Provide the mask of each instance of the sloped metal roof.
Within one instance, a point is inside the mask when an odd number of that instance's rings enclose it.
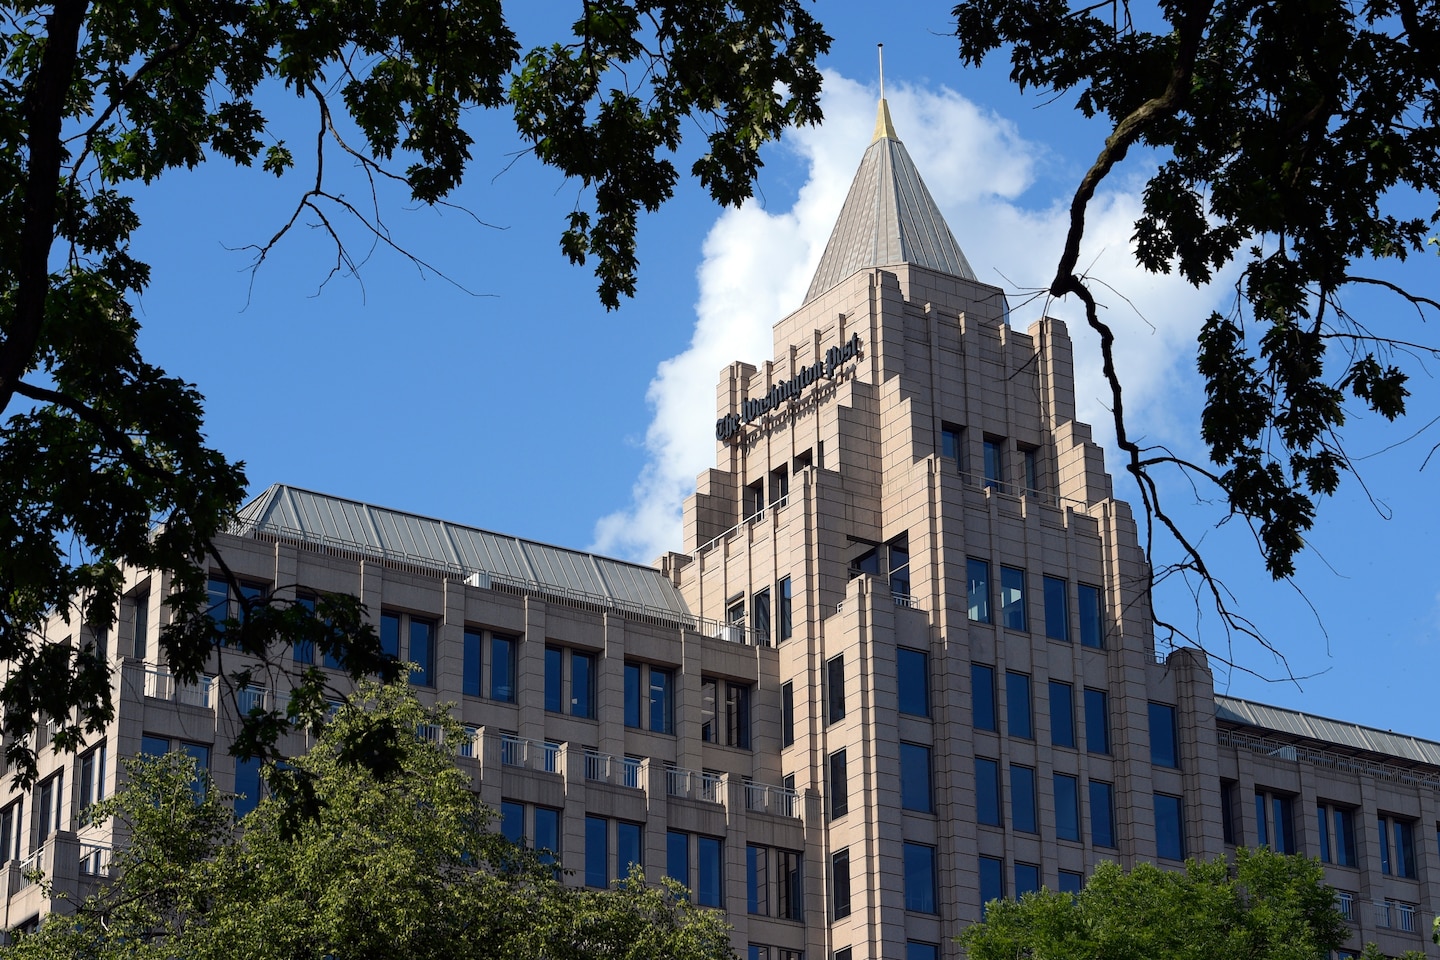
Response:
[[[376,557],[441,567],[468,575],[476,574],[560,594],[684,617],[690,613],[676,586],[653,568],[555,546],[275,483],[239,510],[234,532],[244,535],[258,532],[319,545],[346,549]]]
[[[881,100],[875,138],[864,155],[805,298],[807,303],[858,271],[883,266],[910,263],[974,281],[976,277],[892,125],[886,103]]]
[[[1215,699],[1217,719],[1343,747],[1440,767],[1440,743],[1255,702],[1216,695]]]

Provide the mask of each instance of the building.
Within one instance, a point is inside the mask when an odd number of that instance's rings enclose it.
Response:
[[[683,548],[644,567],[279,485],[244,507],[221,550],[248,589],[288,599],[323,590],[358,594],[426,697],[452,702],[473,735],[457,748],[506,832],[557,851],[578,882],[604,886],[634,862],[685,881],[700,903],[728,910],[738,947],[753,960],[926,960],[957,955],[950,941],[991,899],[1040,887],[1075,890],[1100,860],[1170,864],[1257,844],[1319,856],[1361,943],[1374,939],[1387,954],[1426,948],[1440,882],[1440,744],[1215,695],[1204,658],[1183,648],[1157,657],[1143,586],[1146,569],[1129,506],[1115,499],[1100,449],[1075,417],[1071,345],[1063,323],[1042,317],[1022,332],[1011,325],[1003,291],[978,281],[897,136],[882,100],[875,131],[803,305],[774,325],[774,358],[758,366],[735,362],[719,376],[715,462],[685,506]],[[118,716],[105,735],[80,756],[42,756],[42,779],[30,794],[0,796],[0,888],[7,927],[33,922],[53,905],[24,872],[37,864],[63,889],[83,893],[105,873],[109,836],[77,825],[75,812],[114,788],[118,756],[181,747],[210,765],[221,787],[255,796],[256,772],[223,752],[236,710],[285,693],[283,680],[223,697],[216,683],[178,687],[155,658],[165,576],[131,570],[110,651]]]

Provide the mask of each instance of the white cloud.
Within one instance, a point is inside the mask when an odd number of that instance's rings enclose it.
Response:
[[[766,211],[755,202],[721,214],[704,243],[694,335],[686,351],[661,363],[647,393],[655,412],[644,441],[649,459],[633,488],[631,506],[600,519],[592,549],[645,561],[681,546],[681,507],[699,472],[714,464],[715,448],[709,425],[715,415],[715,390],[721,368],[737,359],[757,364],[771,355],[771,325],[798,308],[874,127],[875,90],[831,73],[825,78],[825,126],[797,131],[786,141],[808,167],[809,175],[790,210]],[[1037,209],[1024,204],[1048,148],[1022,139],[1014,126],[947,89],[931,90],[900,85],[886,91],[895,126],[980,279],[1012,289],[1012,322],[1022,329],[1043,311],[1066,320],[1076,341],[1077,397],[1080,417],[1096,425],[1097,440],[1109,439],[1108,391],[1100,374],[1098,339],[1087,329],[1079,303],[1022,303],[1013,290],[1048,287],[1064,239],[1071,183],[1060,184],[1063,196],[1041,198]],[[1136,419],[1130,432],[1173,444],[1188,443],[1173,416],[1177,400],[1193,407],[1193,379],[1182,374],[1192,353],[1196,323],[1211,296],[1169,278],[1150,277],[1134,266],[1129,240],[1139,203],[1134,183],[1099,195],[1092,201],[1082,265],[1118,292],[1097,288],[1097,299],[1111,307],[1104,316],[1118,334],[1117,362],[1126,390],[1127,413]]]

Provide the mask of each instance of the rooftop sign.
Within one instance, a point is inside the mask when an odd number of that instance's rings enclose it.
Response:
[[[861,345],[860,336],[856,333],[842,345],[829,348],[821,360],[798,371],[793,378],[773,384],[769,391],[759,397],[742,400],[739,413],[732,413],[716,420],[716,440],[723,442],[737,435],[745,426],[778,409],[787,402],[799,399],[806,388],[822,380],[834,380],[844,363],[859,356]]]

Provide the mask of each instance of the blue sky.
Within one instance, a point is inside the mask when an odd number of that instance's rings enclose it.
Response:
[[[1003,61],[962,70],[944,3],[891,5],[882,18],[860,3],[816,7],[836,41],[827,69],[826,123],[769,149],[754,203],[723,213],[687,181],[672,204],[642,222],[639,296],[609,314],[599,305],[588,269],[569,266],[557,238],[581,191],[526,156],[504,113],[473,115],[474,160],[455,202],[471,211],[415,209],[397,195],[381,196],[381,209],[395,242],[436,268],[428,271],[350,231],[351,250],[365,259],[357,274],[328,277],[335,249],[319,230],[302,225],[252,277],[245,246],[268,239],[288,215],[308,171],[280,181],[258,171],[208,167],[166,177],[141,195],[137,253],[153,265],[153,283],[140,305],[141,347],[151,360],[196,383],[207,398],[209,436],[220,449],[246,462],[253,492],[280,481],[564,545],[643,559],[680,544],[674,506],[712,454],[714,382],[723,363],[768,356],[769,325],[796,307],[873,126],[876,87],[875,43],[885,42],[887,91],[898,130],[981,279],[1010,288],[1014,323],[1023,327],[1047,309],[1076,333],[1081,415],[1108,437],[1093,343],[1078,328],[1075,304],[1031,302],[1021,292],[1047,283],[1059,253],[1064,205],[1105,134],[1060,101],[1013,90]],[[1301,684],[1265,682],[1285,669],[1252,643],[1228,641],[1181,587],[1162,590],[1159,608],[1246,668],[1217,671],[1217,686],[1231,693],[1440,740],[1428,703],[1440,626],[1440,578],[1425,546],[1440,539],[1432,492],[1440,462],[1419,470],[1440,429],[1387,451],[1435,417],[1440,391],[1418,366],[1410,418],[1399,426],[1357,421],[1349,443],[1365,474],[1325,505],[1295,585],[1271,584],[1256,559],[1247,531],[1173,481],[1165,492],[1247,613],[1287,657]],[[1193,335],[1201,318],[1224,298],[1228,276],[1205,292],[1140,274],[1129,262],[1128,239],[1142,179],[1155,158],[1137,152],[1096,200],[1083,264],[1114,292],[1101,296],[1122,339],[1121,363],[1135,424],[1144,438],[1198,456],[1199,383],[1193,372]],[[1349,305],[1395,336],[1422,341],[1434,331],[1395,299],[1355,297]],[[308,107],[276,92],[275,126],[303,163],[314,133]],[[1440,279],[1440,260],[1425,258],[1384,274],[1433,294]],[[526,46],[553,39],[545,5],[517,25]],[[348,199],[368,201],[368,187],[332,157]]]

